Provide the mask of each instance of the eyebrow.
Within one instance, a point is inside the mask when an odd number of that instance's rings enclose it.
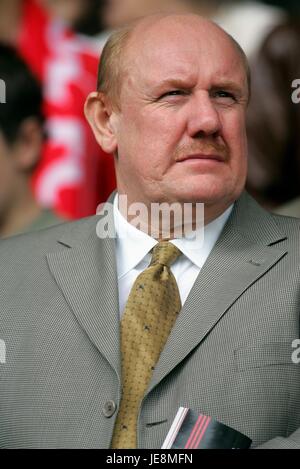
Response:
[[[154,90],[157,91],[166,87],[189,89],[195,88],[195,84],[191,84],[194,82],[191,78],[187,79],[173,78],[168,78],[163,80],[154,86]],[[223,89],[229,89],[238,93],[243,93],[243,87],[235,82],[230,80],[222,80],[222,79],[213,83],[209,89],[213,90],[225,88]]]
[[[227,80],[221,80],[218,82],[214,82],[216,83],[211,86],[211,89],[220,89],[222,88],[234,90],[237,92],[242,92],[243,90],[243,86],[240,85],[233,81]]]
[[[163,80],[155,85],[154,86],[155,90],[169,86],[169,87],[180,88],[193,88],[194,86],[195,85],[191,85],[192,81],[191,79],[170,78],[169,78]]]

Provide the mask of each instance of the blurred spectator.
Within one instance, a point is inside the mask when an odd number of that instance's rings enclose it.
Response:
[[[276,25],[281,22],[284,16],[282,10],[268,5],[265,5],[258,1],[226,0],[106,0],[103,12],[103,20],[109,30],[116,28],[129,21],[138,17],[157,11],[192,11],[213,19],[239,42],[249,57],[254,54],[261,44],[264,38],[271,30]],[[101,46],[103,46],[108,36],[108,32],[103,32],[100,37],[101,42]]]
[[[90,1],[88,0],[39,0],[54,18],[59,18],[71,27],[83,17],[86,15],[87,8],[89,7]]]
[[[299,59],[300,41],[300,21],[295,20],[276,27],[266,39],[253,65],[253,81],[252,100],[250,104],[248,120],[249,148],[249,189],[259,201],[270,208],[289,202],[300,195],[300,105],[292,101],[292,93],[298,90],[292,88],[293,81],[300,78],[300,63]],[[300,202],[294,202],[281,209],[280,213],[300,216]]]
[[[95,88],[99,56],[90,43],[77,35],[66,25],[66,20],[73,21],[77,14],[66,9],[58,9],[60,3],[65,4],[65,0],[12,0],[14,8],[6,0],[2,0],[10,12],[10,24],[14,25],[15,37],[10,36],[9,40],[14,43],[22,56],[43,85],[44,107],[48,140],[43,150],[41,162],[34,173],[33,184],[36,197],[43,206],[52,207],[57,213],[69,218],[77,218],[94,214],[99,203],[104,201],[115,187],[115,178],[112,156],[104,154],[96,143],[83,114],[83,107],[87,94]],[[63,20],[54,15],[64,11]],[[42,8],[46,3],[48,9]]]
[[[103,29],[102,12],[103,5],[105,0],[42,0],[49,9],[53,16],[58,17],[65,21],[74,31],[87,37],[91,37],[99,33]]]
[[[105,0],[102,10],[102,19],[106,28],[98,37],[100,48],[103,48],[111,32],[121,26],[139,17],[158,12],[166,11],[167,12],[179,12],[193,10],[195,9],[195,0]],[[211,2],[203,2],[208,6]]]
[[[41,111],[42,97],[40,86],[27,67],[11,47],[0,44],[0,75],[6,86],[5,104],[0,104],[0,238],[23,232],[37,230],[63,221],[58,218],[49,210],[42,209],[33,196],[30,184],[30,177],[40,158],[43,140],[43,120]]]
[[[213,15],[213,19],[230,34],[235,38],[244,50],[250,61],[255,55],[261,46],[264,40],[271,30],[285,19],[285,12],[281,9],[270,5],[266,5],[259,1],[221,0],[223,1],[213,0],[213,2],[216,6],[215,11]]]

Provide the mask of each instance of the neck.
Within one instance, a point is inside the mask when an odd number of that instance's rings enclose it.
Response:
[[[136,228],[144,232],[153,238],[160,241],[191,236],[222,215],[233,202],[229,201],[218,206],[218,207],[200,203],[156,203],[146,204],[144,203],[130,202],[126,194],[119,194],[118,208],[122,216],[131,224]]]

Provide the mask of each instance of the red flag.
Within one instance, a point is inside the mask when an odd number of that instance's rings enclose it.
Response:
[[[50,19],[38,4],[33,0],[24,0],[23,21],[19,41],[19,51],[34,72],[42,82],[44,93],[44,110],[46,118],[46,130],[48,139],[44,146],[42,157],[32,181],[35,194],[42,205],[53,208],[57,213],[70,218],[77,218],[94,214],[99,203],[104,202],[115,187],[115,177],[112,156],[104,153],[97,144],[83,113],[84,102],[89,92],[95,90],[99,57],[90,42],[69,30],[62,22]]]

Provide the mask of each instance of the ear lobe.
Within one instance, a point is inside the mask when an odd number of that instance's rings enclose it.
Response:
[[[93,92],[89,94],[89,95],[85,103],[84,109],[85,115],[92,129],[96,139],[99,144],[106,153],[113,153],[117,150],[116,127],[114,124],[114,112],[106,97],[103,93]]]

